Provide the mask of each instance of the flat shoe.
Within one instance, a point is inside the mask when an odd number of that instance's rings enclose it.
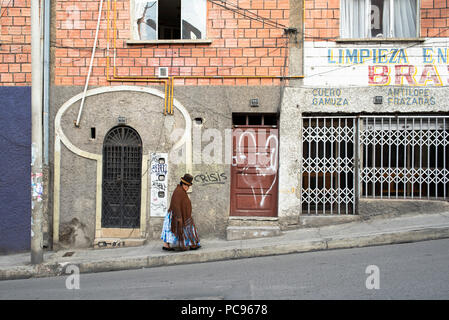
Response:
[[[162,249],[166,251],[174,251],[174,248],[168,247],[164,247],[163,245]]]
[[[202,247],[200,246],[193,246],[195,247],[190,247],[190,250],[196,250]]]

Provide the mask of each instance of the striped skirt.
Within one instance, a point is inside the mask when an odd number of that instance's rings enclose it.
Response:
[[[172,211],[166,213],[161,234],[161,238],[164,242],[169,243],[171,247],[176,247],[183,246],[179,242],[179,240],[176,236],[171,230]],[[184,228],[184,233],[185,237],[184,242],[184,247],[198,245],[199,247],[200,242],[195,243],[190,239],[195,239],[195,238],[199,239],[195,226],[193,224]]]

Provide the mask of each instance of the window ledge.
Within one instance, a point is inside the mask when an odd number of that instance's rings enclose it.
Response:
[[[338,43],[346,43],[363,42],[378,43],[382,42],[386,43],[399,42],[423,42],[427,39],[423,38],[359,38],[355,39],[347,38],[341,38],[334,40]]]
[[[149,44],[153,45],[166,44],[211,44],[213,40],[209,39],[172,39],[170,40],[128,40],[126,41],[127,45],[136,45]]]

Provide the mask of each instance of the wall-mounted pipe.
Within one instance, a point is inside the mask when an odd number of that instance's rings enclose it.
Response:
[[[43,57],[43,120],[44,142],[44,165],[49,165],[49,116],[50,76],[50,24],[51,4],[51,0],[44,0],[44,17],[43,26],[44,30]]]
[[[31,1],[31,63],[32,71],[31,75],[32,79],[31,94],[31,140],[32,144],[31,149],[31,227],[31,264],[39,264],[43,262],[43,234],[42,230],[43,216],[43,203],[40,198],[40,193],[43,187],[42,181],[43,176],[42,167],[42,115],[43,111],[42,100],[42,67],[41,32],[40,1]]]

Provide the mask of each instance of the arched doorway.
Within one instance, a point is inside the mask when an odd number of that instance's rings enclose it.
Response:
[[[105,138],[103,146],[103,169],[102,192],[102,219],[101,223],[103,228],[138,228],[140,224],[141,191],[142,165],[142,141],[138,133],[132,128],[128,126],[116,126],[109,131]]]

